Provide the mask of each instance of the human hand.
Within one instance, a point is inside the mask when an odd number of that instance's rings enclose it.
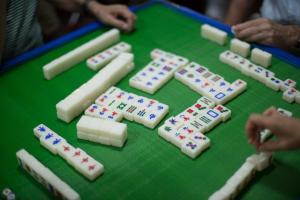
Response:
[[[91,1],[88,5],[88,8],[93,15],[104,24],[113,26],[125,32],[130,32],[134,29],[134,25],[136,18],[136,16],[129,10],[127,6],[117,4],[113,5],[103,5],[95,1]]]
[[[250,42],[256,42],[261,44],[273,46],[282,48],[288,50],[296,46],[299,39],[300,31],[299,27],[296,26],[282,25],[265,18],[259,18],[257,19],[251,20],[234,26],[232,27],[234,31],[237,38]]]
[[[249,117],[248,121],[247,121],[245,129],[248,137],[248,142],[256,147],[257,150],[262,151],[290,150],[300,148],[300,119],[290,118],[283,116],[273,107],[271,107],[264,112],[263,115],[253,114]],[[260,131],[265,130],[263,129],[268,129],[272,132],[274,136],[276,136],[275,140],[270,140],[264,143],[260,143]]]

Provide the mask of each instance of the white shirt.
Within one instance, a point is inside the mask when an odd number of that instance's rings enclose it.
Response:
[[[300,25],[300,1],[298,0],[264,0],[261,9],[261,16],[277,22],[279,23],[286,24]]]

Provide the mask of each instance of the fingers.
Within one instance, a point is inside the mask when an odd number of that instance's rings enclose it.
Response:
[[[270,151],[287,150],[288,148],[288,147],[287,143],[283,140],[277,139],[279,140],[270,140],[260,145],[257,149],[260,151]]]
[[[273,106],[264,111],[263,115],[266,116],[270,116],[276,113],[278,113],[277,109]]]
[[[117,9],[113,12],[115,13],[115,17],[119,20],[123,21],[123,26],[118,28],[124,31],[129,32],[133,30],[135,21],[136,19],[136,15],[131,12],[126,6],[120,5],[115,5],[115,9]]]
[[[258,18],[260,19],[251,20],[244,23],[233,26],[233,30],[235,31],[236,37],[244,40],[250,42],[252,42],[265,43],[270,41],[266,41],[270,36],[270,32],[272,28],[272,23],[270,20],[263,18]]]
[[[246,132],[248,139],[249,143],[253,145],[257,148],[261,145],[260,138],[260,132],[265,129],[269,129],[270,130],[275,134],[278,132],[277,127],[276,129],[278,122],[278,116],[266,116],[274,112],[274,110],[275,109],[271,108],[267,110],[264,115],[262,115],[252,114],[248,120],[246,124]]]
[[[263,18],[259,18],[259,19],[250,20],[240,24],[234,25],[233,28],[235,32],[239,32],[247,28],[257,26],[261,24],[263,22],[261,22]]]
[[[245,41],[250,42],[255,42],[259,43],[266,42],[264,41],[268,38],[268,34],[269,35],[267,31],[264,31],[260,32],[257,30],[255,30],[254,33],[250,33],[247,37],[244,38]]]
[[[115,27],[123,31],[128,32],[132,31],[133,30],[136,17],[126,6],[122,5],[103,5],[99,3],[98,3],[92,7],[91,8],[92,13],[101,21],[105,24],[108,25]]]
[[[254,114],[253,115],[252,114],[246,124],[246,126],[245,128],[248,139],[248,142],[253,145],[258,146],[260,143],[259,139],[258,141],[258,136],[260,132],[262,129],[263,128],[256,123],[258,115]]]
[[[108,15],[103,21],[104,23],[112,26],[124,31],[129,31],[129,30],[128,26],[126,22],[112,15]]]

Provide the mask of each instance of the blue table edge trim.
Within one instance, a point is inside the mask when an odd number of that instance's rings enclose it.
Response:
[[[93,22],[82,27],[77,30],[67,34],[57,39],[47,43],[41,46],[24,53],[12,59],[5,62],[0,68],[0,74],[11,69],[15,66],[19,64],[23,63],[31,59],[41,55],[49,51],[69,42],[86,34],[93,31],[103,27],[104,25],[99,22]],[[200,22],[209,24],[223,30],[232,36],[231,27],[215,20],[199,13],[188,8],[169,2],[165,0],[151,0],[144,4],[135,6],[131,6],[130,9],[134,12],[144,9],[156,3],[160,3],[173,10],[196,20]],[[250,44],[254,47],[262,49],[271,53],[278,58],[300,69],[300,58],[280,49],[263,45],[255,44]]]

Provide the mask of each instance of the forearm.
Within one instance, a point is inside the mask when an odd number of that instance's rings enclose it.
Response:
[[[259,8],[262,2],[261,0],[250,0],[252,1],[244,0],[231,0],[231,1],[227,14],[225,18],[225,23],[230,25],[234,25],[242,22],[248,19],[254,12],[258,11]]]

